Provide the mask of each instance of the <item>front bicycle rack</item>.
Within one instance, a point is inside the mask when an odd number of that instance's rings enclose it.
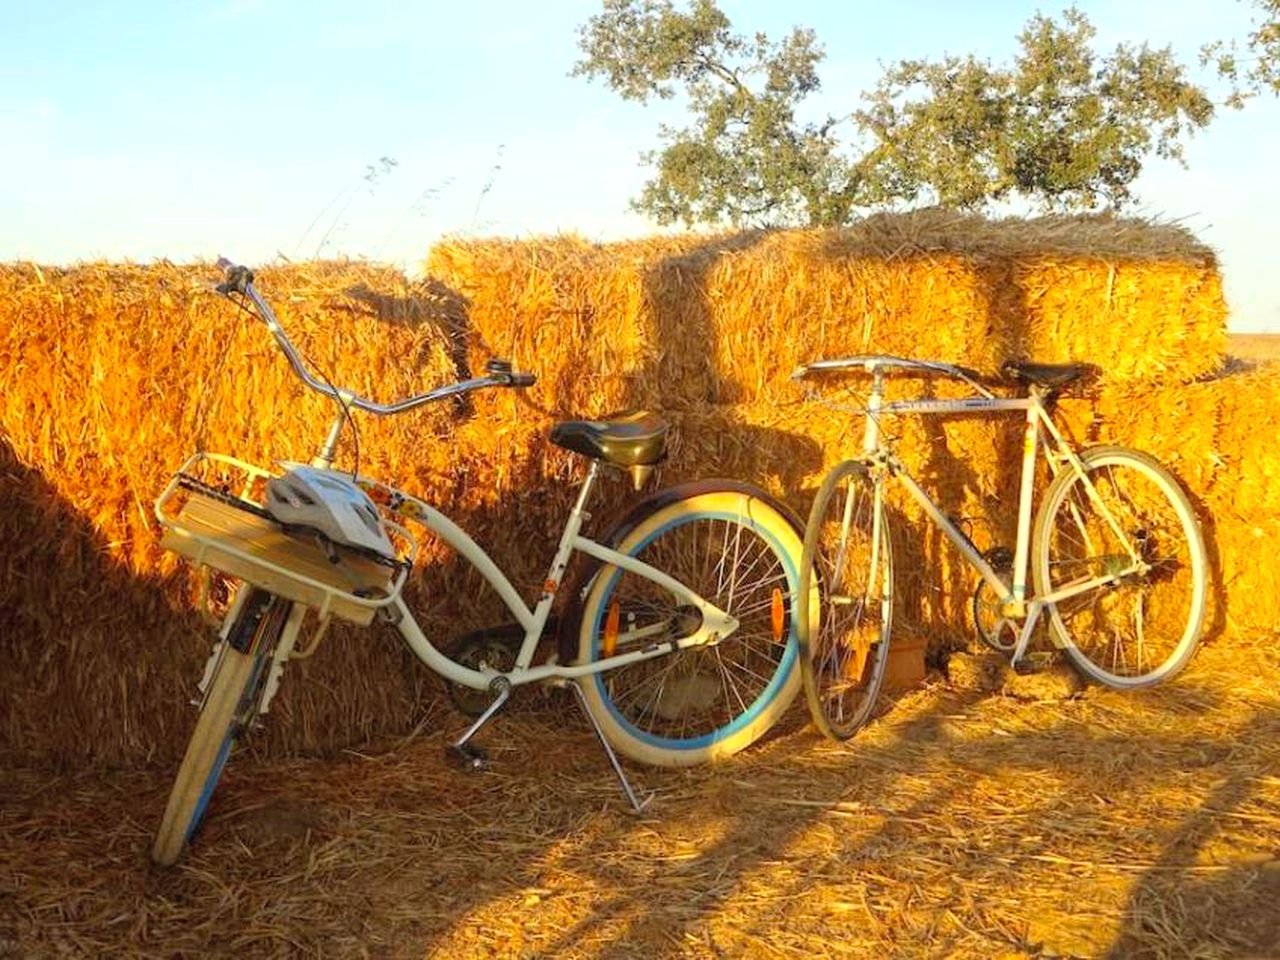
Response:
[[[378,610],[392,604],[399,596],[418,552],[418,540],[383,512],[383,521],[397,551],[397,564],[393,567],[337,545],[325,549],[317,538],[284,528],[261,509],[263,486],[276,472],[222,454],[196,453],[183,464],[155,503],[155,514],[164,531],[160,545],[203,567],[208,567],[313,609],[322,623],[330,616],[367,626]]]

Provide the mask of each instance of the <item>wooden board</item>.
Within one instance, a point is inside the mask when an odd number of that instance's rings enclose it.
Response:
[[[326,596],[333,596],[328,608],[333,615],[361,624],[371,623],[374,610],[272,569],[269,563],[288,569],[341,593],[367,592],[386,595],[391,589],[391,570],[369,559],[343,551],[339,563],[334,564],[314,542],[285,533],[276,523],[197,493],[191,493],[177,516],[176,525],[200,538],[167,527],[161,542],[163,547],[281,596],[318,609],[323,606]],[[249,555],[248,559],[231,553],[228,547]]]

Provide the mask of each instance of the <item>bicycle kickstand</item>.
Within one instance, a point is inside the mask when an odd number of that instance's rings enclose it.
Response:
[[[459,738],[446,746],[446,755],[464,769],[475,771],[482,769],[486,765],[488,758],[487,752],[478,746],[470,745],[469,741],[501,710],[511,696],[512,686],[505,677],[496,677],[489,688],[497,693],[495,699],[475,721],[461,734]]]
[[[654,794],[650,794],[640,801],[629,782],[612,746],[605,737],[595,717],[589,707],[584,693],[577,682],[570,681],[568,685],[572,688],[580,706],[585,714],[601,745],[619,782],[622,789],[635,813],[640,813],[652,801]]]

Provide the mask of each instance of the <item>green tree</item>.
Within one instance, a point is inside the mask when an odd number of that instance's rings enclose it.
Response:
[[[1183,136],[1213,117],[1213,105],[1204,91],[1190,82],[1170,50],[1124,45],[1101,57],[1090,46],[1095,32],[1083,14],[1069,8],[1060,21],[1036,15],[1024,28],[1014,62],[998,65],[972,56],[901,62],[887,69],[876,88],[845,114],[801,121],[801,103],[821,87],[817,70],[824,54],[812,30],[796,29],[782,41],[738,34],[713,0],[692,0],[684,11],[669,0],[605,0],[603,11],[580,28],[577,75],[602,80],[626,99],[642,102],[685,94],[692,121],[684,128],[660,127],[661,147],[645,155],[655,174],[632,205],[661,221],[836,225],[850,221],[858,210],[895,201],[972,208],[1017,195],[1049,209],[1119,208],[1131,200],[1131,185],[1150,153],[1180,161]]]
[[[1233,88],[1230,102],[1235,106],[1241,106],[1246,99],[1268,91],[1280,96],[1280,0],[1253,0],[1253,4],[1262,15],[1261,20],[1255,20],[1251,31],[1245,39],[1243,53],[1237,41],[1216,41],[1202,48],[1202,62],[1215,64],[1220,75],[1230,81]]]

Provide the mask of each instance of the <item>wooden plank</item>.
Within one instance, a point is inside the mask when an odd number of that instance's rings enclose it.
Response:
[[[197,493],[191,493],[179,513],[175,524],[202,538],[204,543],[169,529],[162,538],[162,546],[286,598],[317,608],[323,605],[327,591],[307,585],[266,565],[273,564],[345,593],[368,591],[385,594],[391,589],[391,570],[366,558],[340,550],[341,562],[334,565],[315,542],[288,534],[272,521]],[[371,622],[374,610],[338,597],[329,606],[335,616],[363,624]],[[248,559],[229,553],[224,545],[251,555]]]

